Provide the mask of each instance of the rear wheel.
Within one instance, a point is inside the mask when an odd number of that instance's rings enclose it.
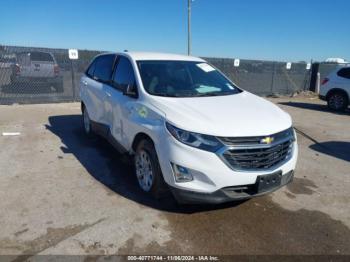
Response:
[[[165,195],[169,191],[163,178],[158,159],[153,143],[147,139],[145,139],[140,141],[137,147],[134,159],[135,165],[136,176],[140,187],[143,191],[151,194],[156,198],[160,198]]]
[[[338,111],[342,111],[346,109],[348,105],[348,100],[347,96],[343,92],[337,91],[335,91],[330,94],[327,99],[328,106],[331,110]]]
[[[84,105],[82,109],[83,119],[83,124],[85,133],[89,136],[92,136],[93,134],[93,132],[91,126],[91,121],[88,113],[85,106]]]

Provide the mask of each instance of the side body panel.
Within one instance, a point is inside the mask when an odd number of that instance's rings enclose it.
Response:
[[[106,124],[105,118],[104,101],[105,96],[103,88],[104,84],[96,81],[84,75],[81,79],[80,86],[80,96],[82,101],[85,105],[91,120],[102,124]]]

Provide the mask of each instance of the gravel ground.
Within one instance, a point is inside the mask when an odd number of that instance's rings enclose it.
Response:
[[[138,189],[132,168],[107,142],[100,138],[89,139],[84,135],[81,123],[80,104],[74,103],[0,106],[0,132],[21,132],[18,136],[0,136],[0,254],[15,255],[60,254],[222,254],[350,254],[350,120],[350,113],[338,114],[327,111],[324,103],[314,98],[296,97],[269,99],[291,114],[298,132],[299,158],[294,183],[272,194],[247,201],[216,206],[177,206],[170,197],[159,202],[146,196]]]

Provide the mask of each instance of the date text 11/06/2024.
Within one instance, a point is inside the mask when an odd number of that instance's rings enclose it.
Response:
[[[161,256],[157,255],[153,256],[149,255],[142,255],[140,256],[128,256],[127,259],[129,261],[220,261],[219,257],[217,256],[209,256],[205,255],[201,256],[173,256],[175,255],[167,256]]]

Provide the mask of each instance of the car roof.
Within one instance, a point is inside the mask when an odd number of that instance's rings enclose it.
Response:
[[[127,56],[132,59],[136,61],[145,60],[162,60],[181,61],[189,61],[204,62],[204,60],[200,58],[191,56],[177,54],[167,53],[147,52],[122,52],[120,53],[116,53],[118,54]]]

